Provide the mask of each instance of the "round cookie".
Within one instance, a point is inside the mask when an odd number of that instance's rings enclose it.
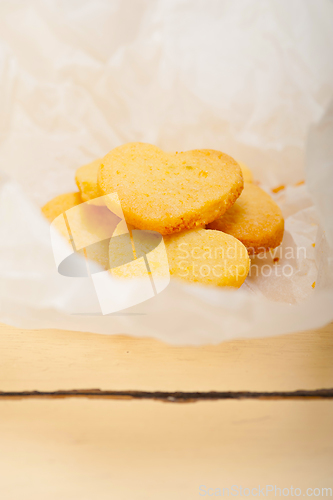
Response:
[[[250,183],[245,183],[243,192],[239,198],[231,208],[220,218],[211,223],[206,227],[209,229],[218,230],[231,235],[238,239],[247,247],[250,254],[256,254],[268,249],[277,247],[281,242],[284,234],[284,221],[281,210],[269,195],[259,187]]]
[[[240,287],[249,273],[250,262],[247,250],[242,243],[235,238],[222,232],[199,229],[185,232],[164,237],[169,262],[170,274],[175,277],[184,279],[188,281],[219,286]]]
[[[98,186],[97,179],[99,168],[101,164],[101,158],[82,166],[76,171],[75,178],[76,183],[80,191],[82,200],[84,201],[88,201],[103,195],[102,194]]]
[[[237,161],[237,162],[241,169],[243,177],[244,182],[252,183],[253,181],[253,176],[252,172],[246,164],[240,161]]]
[[[64,212],[73,207],[82,203],[82,200],[79,192],[72,192],[70,193],[63,194],[54,198],[48,202],[43,206],[41,210],[44,216],[48,219],[50,223],[57,217]]]
[[[130,143],[114,149],[103,158],[98,177],[98,183],[103,195],[117,191],[126,221],[137,228],[157,231],[163,235],[197,227],[210,222],[221,216],[237,199],[243,188],[243,180],[239,164],[229,156],[219,152],[212,155],[210,151],[196,150],[173,154],[167,153],[152,145],[141,143]]]

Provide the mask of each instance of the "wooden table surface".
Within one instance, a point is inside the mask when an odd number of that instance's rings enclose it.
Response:
[[[224,491],[224,496],[240,496],[240,489],[261,488],[261,497],[277,498],[281,487],[281,496],[330,496],[330,491],[321,489],[333,487],[333,323],[319,330],[262,339],[234,341],[207,347],[173,347],[154,340],[53,330],[22,330],[0,324],[0,500],[179,499],[214,498]]]

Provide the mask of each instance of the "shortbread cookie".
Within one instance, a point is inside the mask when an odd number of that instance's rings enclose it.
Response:
[[[212,155],[209,151],[196,150],[173,154],[167,153],[152,145],[141,143],[130,143],[114,149],[103,158],[99,172],[98,183],[103,194],[117,192],[127,222],[139,229],[154,230],[162,234],[169,234],[196,227],[211,222],[222,215],[237,199],[243,188],[243,180],[240,167],[234,159],[222,153]]]
[[[253,176],[252,172],[246,164],[240,161],[237,161],[237,162],[241,169],[243,177],[244,182],[252,183],[253,181]]]
[[[249,270],[250,262],[247,250],[242,243],[235,238],[221,232],[202,229],[198,229],[185,232],[164,237],[169,262],[170,274],[175,277],[189,281],[220,286],[240,287],[248,274]]]
[[[240,168],[242,173],[244,183],[245,182],[253,182],[253,176],[251,171],[247,165],[242,162],[238,161],[236,161]],[[210,152],[209,153],[218,157],[221,154],[220,151],[209,149],[203,149],[199,151],[206,153]]]
[[[54,198],[45,204],[41,209],[44,216],[48,219],[50,223],[57,217],[69,209],[73,207],[82,203],[82,200],[79,192],[71,192],[73,193],[68,193],[60,195]]]
[[[170,275],[187,281],[220,286],[240,287],[248,274],[250,262],[247,250],[241,242],[229,235],[216,231],[211,231],[203,229],[196,229],[170,235],[164,236],[164,247],[160,245],[156,233],[149,235],[149,231],[133,230],[133,240],[135,251],[135,259],[142,262],[130,262],[132,254],[131,248],[117,245],[116,241],[111,247],[112,238],[110,242],[110,268],[113,275],[120,278],[143,278],[147,273],[147,268],[142,259],[145,255],[149,257],[149,270],[154,278],[165,278]],[[165,261],[165,248],[168,262]],[[114,261],[120,266],[115,268]],[[120,265],[121,259],[125,265]]]
[[[284,232],[284,221],[281,210],[269,195],[259,187],[250,183],[245,183],[244,189],[240,197],[230,209],[220,218],[209,224],[207,228],[222,231],[231,235],[240,240],[248,249],[250,254],[264,252],[262,251],[277,247],[281,243]]]
[[[102,195],[98,186],[97,180],[98,172],[99,168],[101,164],[101,159],[98,159],[81,167],[76,171],[75,180],[78,187],[80,191],[82,200],[87,201],[97,198]]]

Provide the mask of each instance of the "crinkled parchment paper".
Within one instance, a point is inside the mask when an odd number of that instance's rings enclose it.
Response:
[[[138,336],[151,336],[173,343],[201,344],[218,342],[229,338],[266,336],[318,327],[333,319],[333,275],[332,258],[333,236],[333,111],[332,98],[333,3],[329,1],[275,0],[264,2],[254,0],[209,2],[177,0],[143,1],[120,0],[44,1],[4,1],[0,6],[0,321],[25,328],[60,328],[109,334],[126,333]],[[248,164],[265,190],[285,185],[274,197],[284,212],[286,229],[281,252],[251,261],[259,275],[252,274],[237,292],[172,283],[156,297],[132,308],[105,316],[101,316],[95,292],[89,278],[68,278],[57,273],[52,252],[49,225],[40,214],[40,206],[54,196],[75,189],[74,172],[79,166],[105,154],[114,147],[129,141],[151,142],[168,151],[177,151],[195,148],[212,148],[221,150]]]

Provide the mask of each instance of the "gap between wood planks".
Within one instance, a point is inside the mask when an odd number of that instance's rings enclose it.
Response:
[[[231,399],[258,399],[262,400],[285,399],[333,399],[333,388],[329,389],[308,390],[286,391],[262,392],[240,391],[216,392],[217,391],[205,392],[168,392],[156,391],[152,392],[144,391],[117,391],[93,389],[69,390],[47,391],[0,391],[0,401],[5,399],[50,398],[74,398],[83,397],[96,399],[98,398],[156,400],[166,402],[192,402]]]

